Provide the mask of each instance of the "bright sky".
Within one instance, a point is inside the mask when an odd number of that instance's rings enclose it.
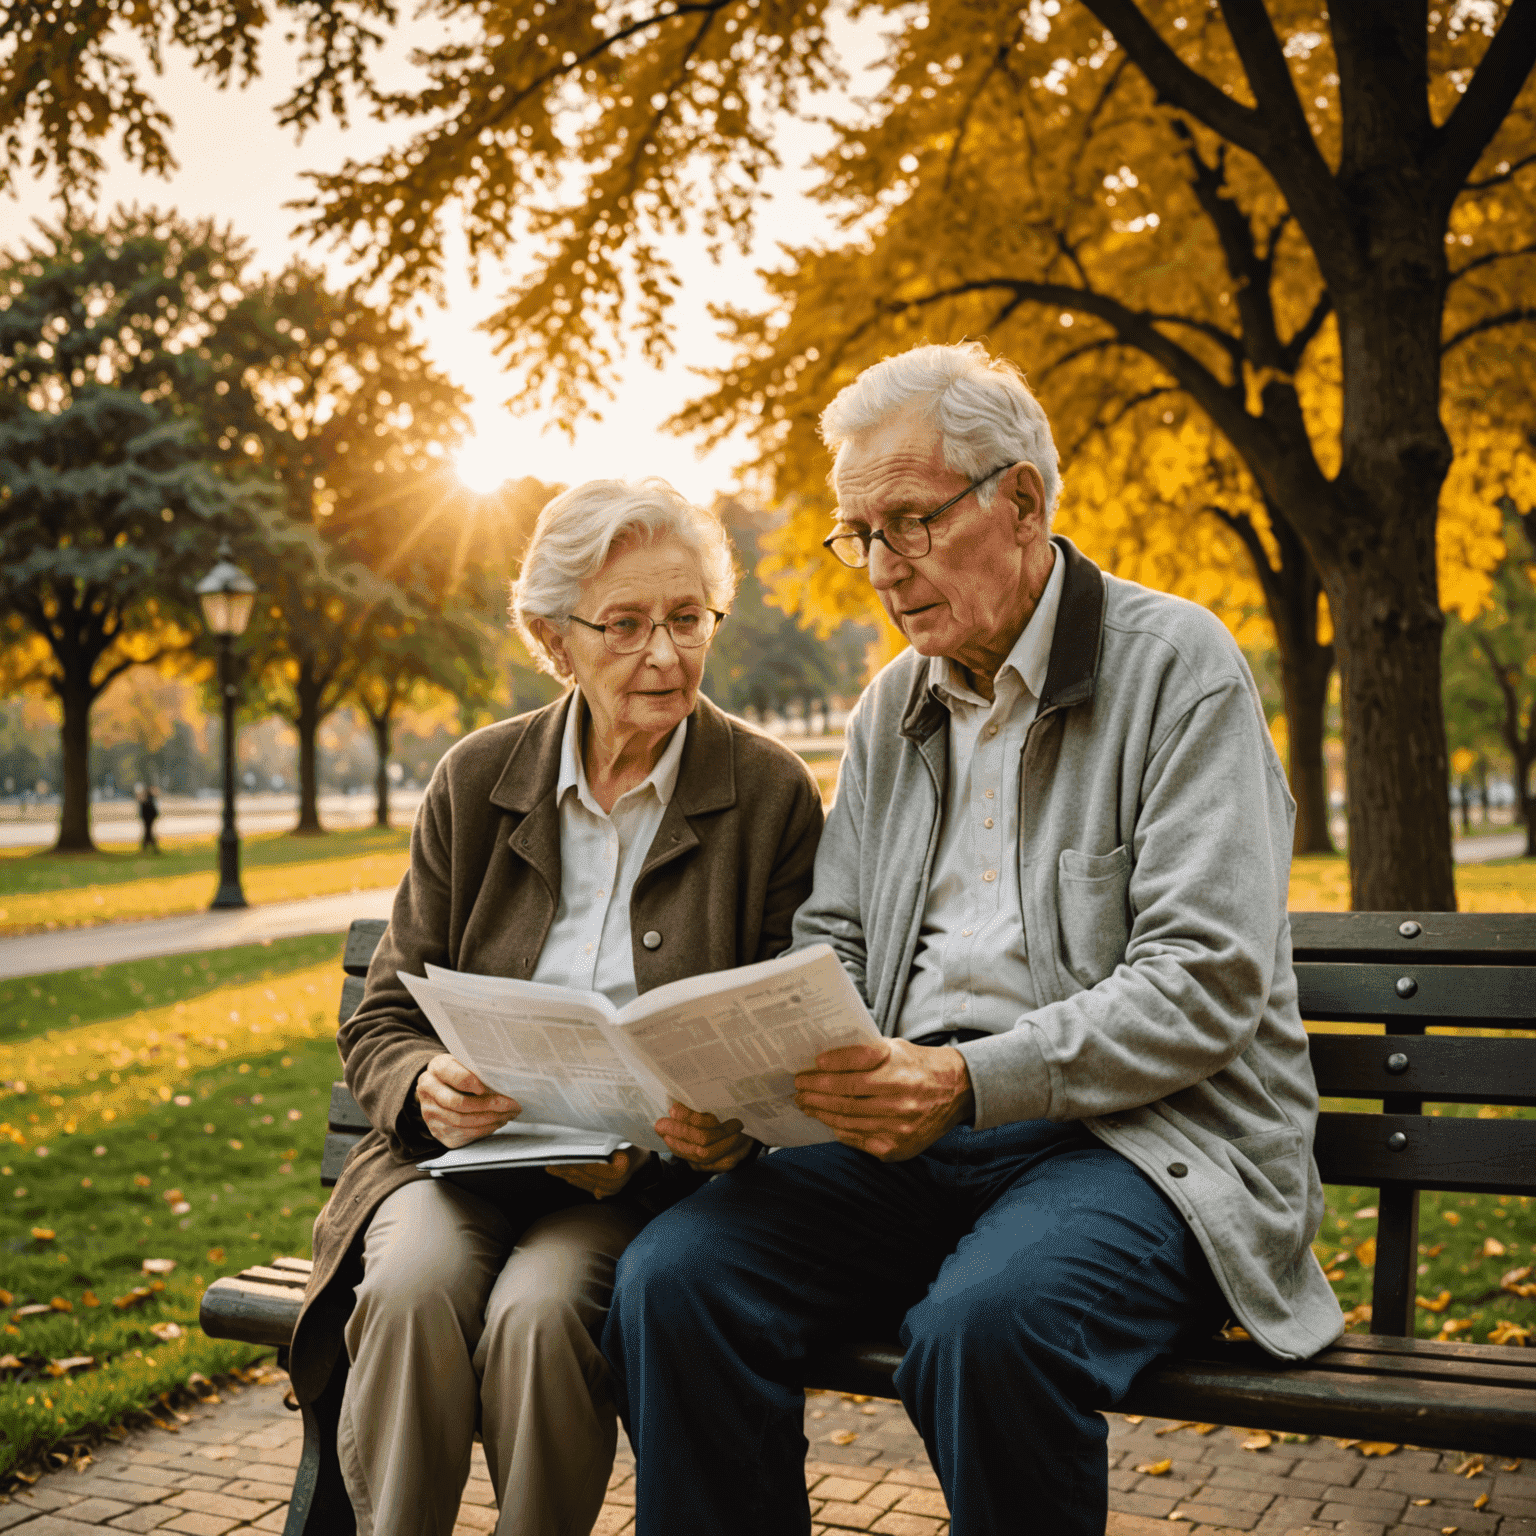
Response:
[[[818,209],[795,193],[807,180],[802,168],[818,142],[811,131],[788,124],[780,150],[787,168],[759,230],[759,257],[712,264],[699,243],[673,246],[684,286],[674,307],[677,352],[660,374],[631,357],[615,399],[602,405],[603,422],[583,426],[574,444],[536,418],[511,416],[502,406],[512,387],[476,322],[491,311],[515,268],[486,271],[477,290],[464,272],[453,273],[446,310],[428,310],[424,327],[431,351],[453,378],[473,394],[476,438],[462,459],[462,473],[481,490],[523,475],[570,483],[601,476],[663,475],[693,500],[706,501],[735,485],[734,467],[748,455],[741,441],[726,442],[702,459],[691,442],[659,431],[660,422],[700,388],[688,366],[716,363],[726,356],[706,311],[710,301],[747,302],[759,289],[754,269],[773,261],[777,241],[806,242],[823,227]],[[362,121],[344,133],[329,120],[299,143],[276,127],[271,106],[284,96],[291,52],[271,30],[264,40],[265,75],[243,91],[219,92],[188,69],[174,51],[154,92],[177,124],[170,143],[181,167],[169,181],[139,175],[115,161],[102,184],[102,203],[136,202],[227,221],[253,244],[256,267],[275,271],[300,252],[315,262],[322,254],[291,237],[297,215],[282,205],[304,193],[301,171],[337,167],[346,155],[362,159],[408,130]],[[54,216],[45,184],[28,184],[17,201],[0,200],[0,244],[8,245],[28,231],[32,218]],[[869,47],[872,33],[848,42]]]

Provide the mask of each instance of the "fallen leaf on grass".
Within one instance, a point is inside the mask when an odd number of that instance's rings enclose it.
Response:
[[[1378,1216],[1378,1207],[1374,1206],[1370,1206],[1357,1209],[1353,1213],[1354,1217],[1358,1219],[1376,1219]]]
[[[63,1313],[69,1313],[73,1311],[73,1304],[61,1296],[54,1296],[49,1303],[50,1310]]]
[[[1452,1295],[1449,1289],[1443,1289],[1433,1301],[1420,1296],[1416,1298],[1417,1307],[1437,1313],[1443,1312],[1450,1303]]]
[[[1443,1242],[1427,1247],[1421,1245],[1419,1250],[1422,1256],[1429,1258],[1437,1257],[1444,1250],[1444,1243]]]
[[[145,1258],[142,1263],[142,1273],[159,1275],[168,1274],[174,1271],[177,1266],[177,1260],[165,1258]]]
[[[51,1359],[45,1369],[49,1375],[57,1377],[65,1376],[72,1371],[84,1369],[94,1364],[94,1357],[87,1355]]]
[[[828,1435],[828,1439],[832,1444],[843,1446],[853,1443],[858,1437],[856,1432],[848,1430],[837,1430]]]
[[[31,1228],[31,1234],[33,1238],[39,1241],[51,1241],[56,1237],[56,1233],[54,1229],[39,1226]]]
[[[119,1309],[126,1309],[137,1305],[147,1300],[152,1293],[149,1287],[135,1287],[129,1292],[113,1299],[112,1305]]]
[[[1373,1310],[1371,1303],[1362,1303],[1344,1313],[1344,1320],[1347,1327],[1352,1327],[1359,1323],[1371,1321]]]
[[[1442,1213],[1442,1218],[1446,1224],[1454,1227],[1459,1225],[1461,1219],[1459,1214],[1454,1211],[1447,1211]]]
[[[21,1369],[23,1362],[19,1357],[12,1353],[0,1354],[0,1370],[6,1370]]]
[[[221,1247],[214,1247],[209,1249],[207,1256],[210,1262],[217,1264],[222,1263],[225,1257],[225,1250]]]
[[[184,1331],[181,1326],[173,1321],[166,1321],[150,1325],[150,1332],[164,1342],[169,1342],[182,1337]]]
[[[13,1304],[15,1299],[12,1293],[0,1287],[0,1307],[9,1307]]]
[[[1345,1278],[1345,1271],[1338,1267],[1325,1271],[1325,1278],[1330,1282],[1336,1282]]]
[[[95,1308],[100,1306],[100,1300],[91,1290],[87,1290],[82,1294],[81,1301],[82,1305],[88,1308]]]
[[[1267,1449],[1273,1444],[1273,1438],[1268,1432],[1256,1431],[1251,1434],[1241,1442],[1241,1449],[1255,1452]]]
[[[1138,1465],[1135,1469],[1138,1473],[1156,1477],[1166,1475],[1172,1470],[1172,1458],[1166,1458],[1155,1462],[1149,1462]]]
[[[42,1314],[52,1313],[53,1308],[47,1304],[35,1303],[20,1307],[12,1315],[14,1321]]]
[[[1507,1250],[1504,1244],[1494,1236],[1488,1236],[1484,1240],[1481,1250],[1481,1257],[1500,1257],[1506,1254]]]
[[[1354,1256],[1362,1266],[1369,1267],[1373,1266],[1376,1260],[1377,1240],[1373,1237],[1365,1240],[1354,1249]]]

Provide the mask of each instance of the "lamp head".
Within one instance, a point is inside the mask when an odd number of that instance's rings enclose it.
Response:
[[[252,579],[228,559],[229,548],[227,542],[220,548],[221,559],[195,589],[200,600],[208,629],[215,635],[236,637],[243,633],[251,616],[256,588]]]

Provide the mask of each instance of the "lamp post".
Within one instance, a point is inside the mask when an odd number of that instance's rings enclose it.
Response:
[[[220,883],[210,908],[242,908],[248,905],[240,884],[238,835],[235,820],[235,710],[237,697],[231,641],[244,632],[251,614],[256,589],[253,581],[228,559],[228,544],[221,545],[219,562],[196,587],[208,629],[219,638],[219,682],[223,708],[223,821],[220,839]]]

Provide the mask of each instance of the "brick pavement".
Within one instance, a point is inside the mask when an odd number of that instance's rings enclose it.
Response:
[[[1334,1440],[1275,1441],[1263,1450],[1243,1449],[1247,1430],[1170,1428],[1167,1420],[1110,1418],[1111,1513],[1106,1536],[1229,1536],[1240,1531],[1280,1536],[1436,1536],[1536,1536],[1536,1463],[1403,1447],[1388,1456],[1368,1458]],[[232,1390],[221,1404],[197,1406],[175,1435],[151,1428],[102,1447],[84,1469],[55,1472],[0,1504],[0,1532],[31,1536],[99,1536],[108,1532],[171,1532],[202,1536],[281,1531],[302,1437],[299,1416],[281,1406],[286,1380],[274,1371],[266,1384]],[[807,1398],[806,1432],[812,1448],[806,1469],[815,1533],[870,1532],[880,1536],[948,1536],[947,1510],[920,1442],[898,1404],[814,1393]],[[634,1460],[623,1438],[596,1536],[633,1536]],[[454,1536],[479,1536],[495,1527],[494,1498],[478,1445]],[[1167,1460],[1168,1469],[1156,1475],[1138,1470]]]

